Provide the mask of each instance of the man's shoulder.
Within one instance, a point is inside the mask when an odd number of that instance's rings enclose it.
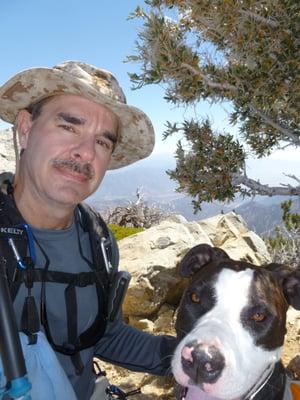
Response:
[[[77,209],[81,218],[82,220],[83,218],[84,223],[91,224],[91,222],[93,227],[96,223],[96,225],[100,225],[103,228],[107,229],[107,225],[101,215],[100,212],[90,205],[84,202],[78,204]]]
[[[21,217],[15,205],[13,198],[0,190],[0,216],[1,220],[6,219],[13,219],[13,220],[17,219],[19,223],[19,221]]]
[[[14,175],[12,172],[1,172],[0,175],[0,192],[7,194],[7,193],[12,186],[13,185]]]

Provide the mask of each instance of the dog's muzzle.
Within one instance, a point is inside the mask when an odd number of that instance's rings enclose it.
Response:
[[[191,379],[194,383],[198,384],[209,383],[211,384],[216,382],[220,376],[225,366],[225,359],[223,355],[218,348],[212,345],[206,345],[197,343],[197,340],[192,342],[188,343],[183,347],[181,354],[181,362],[183,370]]]

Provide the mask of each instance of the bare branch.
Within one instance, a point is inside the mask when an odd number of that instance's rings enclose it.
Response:
[[[255,21],[260,22],[269,26],[273,28],[277,28],[279,25],[277,22],[269,18],[265,18],[253,12],[244,10],[240,10],[240,13],[246,16],[248,16],[254,19]]]
[[[257,194],[271,196],[279,195],[284,196],[300,196],[300,185],[295,187],[288,185],[271,187],[266,184],[261,184],[260,182],[250,178],[248,178],[246,174],[242,175],[235,175],[232,180],[234,185],[243,185],[250,189],[254,193],[252,194]]]
[[[194,76],[200,76],[207,85],[212,88],[215,88],[223,90],[232,90],[237,91],[237,88],[234,86],[227,83],[222,83],[214,82],[207,76],[203,74],[197,69],[186,63],[182,63],[181,66],[182,67],[189,70]]]
[[[300,146],[300,137],[292,131],[284,127],[273,120],[271,118],[261,111],[256,109],[252,104],[250,107],[253,112],[254,112],[262,118],[264,122],[271,126],[285,135],[290,138],[293,143]],[[214,82],[207,76],[203,74],[197,69],[186,63],[182,63],[181,66],[186,69],[190,71],[194,76],[201,76],[201,77],[207,86],[216,89],[226,90],[230,90],[236,92],[237,90],[236,86],[226,83],[222,83]]]
[[[274,121],[268,116],[261,111],[256,109],[255,107],[251,105],[250,107],[253,112],[254,112],[262,118],[264,122],[271,126],[275,129],[279,131],[291,139],[294,144],[298,146],[300,145],[300,137],[292,131],[282,126],[276,122]]]
[[[284,175],[294,180],[300,184],[300,178],[299,178],[296,176],[292,174],[289,174],[283,173]]]

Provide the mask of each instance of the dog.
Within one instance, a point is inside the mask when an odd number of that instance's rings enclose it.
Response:
[[[179,307],[175,327],[178,339],[178,343],[172,359],[172,371],[181,388],[175,398],[182,400],[269,400],[300,399],[300,386],[296,383],[287,384],[288,378],[280,357],[286,331],[286,313],[289,305],[300,311],[300,271],[278,264],[273,263],[262,267],[255,266],[247,262],[231,260],[227,253],[221,249],[204,244],[200,244],[191,249],[183,258],[179,265],[180,275],[191,279],[183,295]]]

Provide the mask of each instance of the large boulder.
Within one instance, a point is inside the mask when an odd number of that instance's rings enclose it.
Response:
[[[124,239],[119,242],[120,254],[120,269],[124,269],[130,272],[132,276],[132,280],[124,303],[123,312],[133,322],[148,316],[152,316],[159,311],[165,303],[176,307],[181,296],[186,283],[177,273],[177,265],[185,253],[192,247],[200,243],[205,243],[223,248],[232,258],[251,262],[258,265],[268,262],[270,258],[264,242],[258,235],[248,229],[242,217],[232,212],[224,215],[220,215],[198,222],[189,222],[181,216],[172,216],[156,226]]]

